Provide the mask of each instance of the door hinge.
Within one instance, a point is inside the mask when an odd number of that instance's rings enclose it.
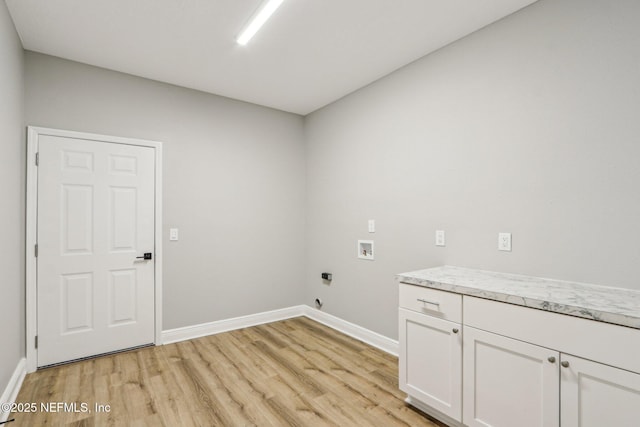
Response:
[[[38,346],[38,337],[36,334],[35,339],[35,347],[37,350]]]
[[[38,244],[35,244],[35,248],[34,253],[35,253],[35,257],[38,257]]]
[[[38,166],[39,166],[39,152],[35,153],[35,165]]]

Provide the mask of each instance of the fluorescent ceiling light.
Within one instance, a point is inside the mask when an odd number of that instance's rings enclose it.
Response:
[[[275,11],[278,7],[282,4],[283,0],[267,0],[257,12],[236,40],[239,45],[246,45],[257,32]]]

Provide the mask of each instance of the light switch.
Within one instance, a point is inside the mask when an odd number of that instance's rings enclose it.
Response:
[[[375,221],[374,219],[370,219],[369,221],[368,219],[368,232],[370,233],[374,233],[375,231]]]
[[[179,233],[177,228],[171,228],[169,231],[169,240],[172,241],[178,241],[179,239]]]
[[[435,245],[438,246],[445,246],[445,231],[443,230],[436,230],[435,235]]]

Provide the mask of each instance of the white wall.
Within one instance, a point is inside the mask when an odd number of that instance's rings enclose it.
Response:
[[[322,297],[325,311],[393,338],[397,336],[397,288],[393,274],[447,264],[640,289],[640,25],[640,3],[636,0],[544,0],[444,48],[305,118],[308,169],[307,176],[308,260],[306,302]],[[373,262],[356,259],[356,239],[374,238],[377,258]],[[513,252],[497,252],[497,232],[513,232]],[[446,230],[447,247],[434,247],[434,230]],[[329,287],[320,280],[321,271],[331,271],[335,278]],[[377,233],[367,234],[367,219],[377,219]]]
[[[302,303],[304,268],[304,220],[305,163],[303,137],[303,119],[299,116],[35,53],[26,52],[26,120],[32,125],[164,141],[164,330],[296,305]],[[180,241],[168,242],[169,227],[180,228]]]
[[[24,120],[23,109],[24,93],[23,70],[24,64],[22,47],[4,1],[0,5],[0,177],[0,224],[4,225],[0,242],[0,269],[2,276],[0,283],[0,325],[2,329],[0,337],[2,343],[0,353],[0,395],[4,392],[5,388],[19,361],[25,354],[24,330],[25,326],[24,315],[24,254],[25,178],[24,169],[26,146],[24,139]]]

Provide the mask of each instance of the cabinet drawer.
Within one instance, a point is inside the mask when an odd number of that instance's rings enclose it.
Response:
[[[461,323],[462,319],[462,296],[458,294],[418,286],[400,283],[399,288],[399,307],[455,322]]]

